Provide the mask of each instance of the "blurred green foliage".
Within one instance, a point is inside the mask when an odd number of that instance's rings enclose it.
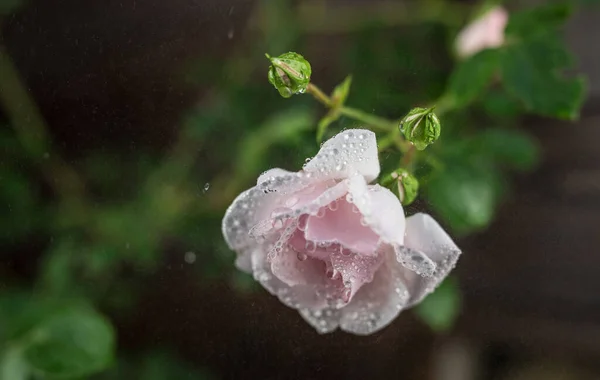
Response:
[[[409,168],[419,181],[420,195],[453,233],[468,234],[488,227],[510,187],[511,172],[532,170],[541,158],[535,138],[519,127],[519,118],[526,113],[568,119],[576,119],[585,94],[582,78],[563,75],[572,60],[560,38],[560,30],[570,14],[571,5],[556,4],[511,13],[506,46],[492,50],[486,50],[462,62],[454,62],[449,45],[468,17],[444,17],[447,13],[420,12],[426,21],[393,26],[371,21],[344,34],[346,42],[325,58],[309,52],[318,50],[319,25],[311,25],[311,37],[303,31],[310,20],[301,18],[290,1],[259,1],[256,7],[259,31],[248,32],[248,41],[230,54],[225,63],[208,57],[192,64],[186,80],[211,89],[198,106],[183,115],[179,134],[171,150],[162,156],[151,151],[131,157],[127,152],[91,151],[70,168],[50,149],[41,161],[27,156],[30,121],[12,117],[13,132],[0,131],[4,157],[0,162],[0,202],[3,206],[0,272],[0,373],[2,379],[57,378],[79,378],[107,369],[93,379],[211,379],[216,377],[158,349],[136,358],[124,353],[115,361],[115,332],[109,321],[89,304],[115,317],[132,308],[143,292],[142,279],[163,269],[169,241],[183,262],[184,252],[193,252],[200,286],[215,280],[229,281],[232,287],[244,292],[256,289],[256,283],[233,267],[233,255],[221,240],[220,221],[225,207],[263,171],[277,165],[294,171],[318,151],[314,133],[320,140],[355,124],[355,120],[322,109],[306,95],[287,100],[281,98],[266,81],[264,51],[276,54],[291,50],[302,52],[313,66],[315,81],[333,87],[333,99],[397,121],[413,107],[439,103],[443,128],[438,142],[416,156]],[[449,280],[417,308],[417,314],[435,330],[449,329],[460,310],[460,296],[455,278]],[[19,247],[35,241],[43,251],[28,260],[34,274],[28,278],[11,266]],[[382,152],[382,173],[389,173],[402,166],[403,155],[392,147]],[[20,84],[4,53],[0,50],[0,86]],[[63,173],[73,186],[61,188],[44,173]],[[22,1],[0,1],[0,14],[10,14]],[[320,77],[327,65],[335,65],[335,77]],[[7,115],[13,114],[12,103],[2,104]],[[79,191],[78,181],[85,183],[85,191]],[[440,1],[441,6],[454,7],[450,2]],[[36,130],[47,128],[40,120]],[[18,89],[11,94],[28,94]],[[427,7],[428,1],[414,6]]]

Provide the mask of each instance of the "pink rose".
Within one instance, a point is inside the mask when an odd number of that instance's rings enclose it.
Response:
[[[500,47],[504,42],[504,31],[509,17],[507,11],[499,5],[491,9],[482,16],[465,27],[458,35],[456,41],[456,46],[457,54],[462,58],[466,58],[475,54],[487,48],[493,48]]]
[[[236,264],[238,268],[252,274],[262,286],[288,306],[296,309],[320,333],[331,332],[338,327],[348,332],[364,335],[377,331],[389,324],[401,311],[419,302],[436,287],[455,265],[461,251],[432,217],[426,214],[417,214],[405,219],[404,211],[398,199],[391,191],[378,185],[368,185],[380,172],[375,134],[367,130],[354,129],[342,132],[323,144],[318,154],[305,165],[302,171],[295,173],[273,168],[259,176],[256,186],[240,194],[227,211],[223,221],[223,233],[229,246],[238,253]]]

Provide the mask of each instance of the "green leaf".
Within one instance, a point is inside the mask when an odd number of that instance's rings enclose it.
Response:
[[[317,129],[316,139],[318,143],[322,142],[324,136],[328,126],[334,122],[339,118],[340,114],[337,110],[332,110],[326,114],[323,118],[321,118],[318,124]]]
[[[29,367],[23,356],[22,351],[20,347],[9,347],[0,358],[0,379],[13,380],[28,380],[30,373]]]
[[[350,75],[344,79],[344,81],[335,87],[332,93],[332,98],[333,102],[336,106],[340,106],[344,105],[346,100],[348,96],[352,81],[352,76]]]
[[[582,77],[570,78],[563,78],[560,74],[560,70],[564,69],[569,60],[564,48],[558,44],[553,35],[542,39],[508,46],[504,52],[502,63],[502,74],[504,86],[509,93],[520,100],[528,110],[546,116],[569,120],[576,120],[579,116],[579,112],[583,102],[585,93],[585,84]]]
[[[500,175],[492,166],[480,159],[476,160],[470,162],[451,162],[446,165],[444,170],[439,172],[427,183],[426,194],[428,199],[435,210],[457,233],[464,233],[483,228],[491,222],[502,193],[503,188]]]
[[[494,75],[498,70],[500,66],[500,52],[495,49],[487,49],[458,64],[450,77],[446,96],[454,107],[459,108],[466,106],[480,96],[485,89],[490,83]]]
[[[86,376],[104,369],[112,363],[115,344],[115,333],[110,323],[103,317],[92,310],[81,307],[70,307],[59,312],[46,319],[33,330],[30,336],[31,342],[25,347],[24,356],[33,372],[49,378],[70,378]]]
[[[441,332],[449,330],[453,325],[461,309],[461,300],[460,293],[456,279],[449,277],[431,294],[424,299],[415,309],[416,314],[435,331]]]
[[[532,136],[522,131],[514,129],[488,129],[482,132],[477,138],[475,142],[479,148],[486,154],[491,156],[500,163],[505,164],[512,168],[523,171],[530,170],[539,162],[540,150],[538,143]]]
[[[522,113],[523,107],[521,103],[516,99],[508,94],[503,88],[498,88],[487,92],[482,100],[482,106],[486,114],[487,114],[493,117],[514,118],[518,116]],[[511,124],[514,122],[511,119]]]
[[[519,39],[533,39],[539,36],[554,32],[567,21],[573,10],[571,5],[567,3],[555,3],[534,8],[518,12],[511,14],[505,33],[509,37],[513,36]]]
[[[319,121],[317,129],[317,133],[316,137],[318,144],[322,141],[328,126],[337,120],[340,116],[339,107],[343,107],[348,96],[352,81],[352,77],[350,75],[345,78],[343,82],[336,86],[333,91],[331,96],[332,102],[332,107],[328,113]]]

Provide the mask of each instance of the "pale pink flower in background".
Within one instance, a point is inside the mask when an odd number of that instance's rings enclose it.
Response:
[[[501,46],[504,42],[504,31],[508,21],[509,16],[506,10],[500,5],[489,10],[483,15],[466,26],[458,35],[456,41],[456,50],[459,57],[466,58],[475,54],[487,48],[496,48]]]
[[[229,246],[237,252],[236,267],[251,274],[262,286],[288,306],[298,310],[305,320],[321,333],[331,332],[339,327],[348,332],[363,335],[370,334],[386,326],[403,310],[418,303],[440,283],[454,266],[460,253],[454,242],[431,216],[420,213],[407,218],[398,199],[391,191],[378,185],[367,185],[378,176],[380,170],[375,135],[371,130],[345,130],[323,144],[317,156],[306,163],[302,171],[296,173],[273,168],[259,176],[256,186],[240,194],[228,209],[223,220],[223,234]]]

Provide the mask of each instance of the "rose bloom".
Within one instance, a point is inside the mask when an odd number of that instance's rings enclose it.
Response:
[[[500,6],[491,9],[482,16],[465,27],[458,35],[456,41],[456,50],[459,57],[464,58],[469,57],[487,48],[496,48],[502,46],[504,42],[504,31],[509,17],[506,10]]]
[[[362,335],[370,334],[388,325],[401,311],[418,303],[438,285],[455,265],[460,251],[451,239],[431,216],[420,213],[407,218],[398,199],[391,191],[378,185],[368,185],[380,172],[375,134],[367,130],[355,129],[342,132],[323,144],[318,154],[304,165],[304,169],[296,173],[273,168],[259,176],[256,186],[240,194],[229,207],[223,220],[223,234],[230,248],[237,252],[236,266],[252,275],[262,286],[288,306],[298,310],[304,319],[320,333],[331,332],[339,327],[345,331]]]

